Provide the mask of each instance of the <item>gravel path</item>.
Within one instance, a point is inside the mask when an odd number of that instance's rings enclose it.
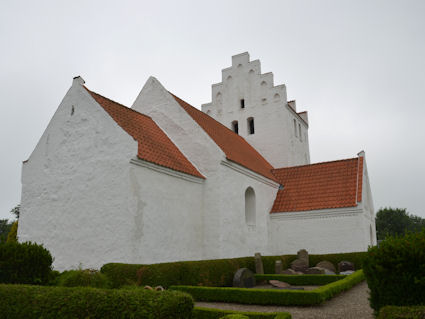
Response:
[[[289,312],[292,316],[293,319],[320,319],[324,318],[337,319],[374,319],[373,310],[370,308],[368,298],[369,294],[366,282],[364,281],[351,289],[335,297],[319,306],[310,307],[280,306],[271,306],[249,305],[222,303],[196,302],[196,306],[202,307],[215,308],[230,310],[246,311],[269,312]]]

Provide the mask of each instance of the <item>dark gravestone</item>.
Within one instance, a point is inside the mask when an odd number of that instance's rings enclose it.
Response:
[[[347,261],[342,261],[338,263],[338,270],[339,272],[343,272],[348,270],[353,271],[355,270],[354,263]]]
[[[304,262],[306,261],[301,259],[296,259],[292,262],[291,263],[290,268],[297,272],[301,272],[304,273],[308,268],[308,263]]]
[[[303,260],[307,265],[308,268],[309,265],[309,256],[307,250],[303,249],[302,249],[297,252],[297,259]]]
[[[336,271],[335,266],[330,262],[325,260],[323,261],[322,261],[318,263],[317,263],[315,267],[318,267],[323,268],[330,271],[331,272],[335,273]]]
[[[236,271],[236,272],[233,279],[233,287],[244,288],[250,288],[254,287],[256,283],[255,278],[253,272],[246,268],[241,268]]]

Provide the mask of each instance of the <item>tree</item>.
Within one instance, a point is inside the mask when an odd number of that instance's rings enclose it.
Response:
[[[8,219],[1,219],[0,222],[0,242],[5,242],[7,239],[7,237],[12,225],[13,224],[9,222]]]
[[[377,240],[383,240],[386,236],[404,235],[407,231],[413,232],[417,232],[424,228],[425,228],[425,219],[418,216],[409,214],[406,209],[394,208],[388,207],[390,208],[382,208],[377,212],[376,217],[376,224]]]
[[[16,219],[19,219],[20,209],[20,204],[16,205],[10,212],[11,213],[14,215],[15,215]]]
[[[7,242],[17,242],[17,237],[18,221],[14,221],[12,225],[7,237]]]

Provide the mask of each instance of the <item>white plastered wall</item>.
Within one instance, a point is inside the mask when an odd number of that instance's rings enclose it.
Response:
[[[76,79],[73,85],[64,98],[28,161],[24,164],[22,174],[22,204],[18,237],[20,241],[33,241],[44,245],[53,254],[55,269],[62,270],[80,266],[84,268],[98,268],[108,262],[149,263],[173,260],[202,259],[202,228],[198,228],[202,203],[202,183],[193,182],[129,163],[137,153],[137,143],[102,109]]]
[[[261,74],[260,60],[249,61],[249,53],[243,53],[232,57],[232,66],[222,70],[222,82],[212,85],[212,102],[202,105],[202,110],[227,127],[232,129],[232,121],[238,121],[239,133],[276,168],[289,166],[309,164],[310,160],[308,138],[308,125],[293,109],[288,106],[286,89],[285,85],[274,86],[272,73]],[[249,135],[247,118],[254,118],[255,134]],[[241,109],[240,102],[243,98],[245,102],[245,107]],[[293,125],[295,119],[297,130],[295,133]],[[301,138],[298,132],[301,127]]]

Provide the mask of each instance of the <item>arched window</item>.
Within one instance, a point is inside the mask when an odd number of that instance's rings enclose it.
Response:
[[[256,224],[256,208],[255,193],[252,187],[248,187],[245,192],[245,218],[246,224],[252,226]]]
[[[249,134],[251,135],[255,133],[254,122],[254,118],[251,117],[247,119],[248,133]]]
[[[232,129],[237,135],[238,133],[238,120],[237,122],[236,120],[232,122]]]

